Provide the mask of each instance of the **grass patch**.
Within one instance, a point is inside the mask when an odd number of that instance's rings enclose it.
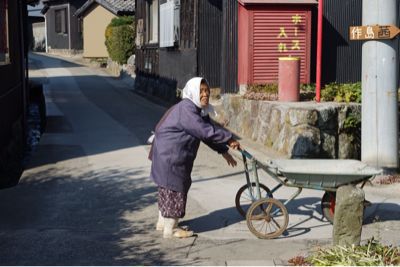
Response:
[[[348,103],[350,102],[361,103],[361,82],[355,83],[330,83],[325,85],[321,90],[321,100],[324,101],[345,102]],[[269,83],[267,84],[253,84],[249,85],[246,94],[245,92],[244,98],[248,99],[257,100],[269,100],[271,101],[278,100],[278,83]],[[300,84],[300,101],[311,101],[315,100],[315,84]]]
[[[387,246],[380,243],[372,238],[365,245],[348,247],[342,246],[336,246],[332,248],[321,249],[307,257],[298,256],[289,260],[288,263],[293,266],[302,266],[306,265],[321,266],[333,266],[337,265],[346,266],[393,266],[400,265],[400,247]]]

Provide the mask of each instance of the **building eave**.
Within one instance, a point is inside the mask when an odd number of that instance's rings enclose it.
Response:
[[[86,12],[92,5],[96,3],[101,6],[115,15],[132,15],[135,13],[134,11],[124,10],[117,9],[117,8],[108,2],[103,0],[88,0],[83,6],[76,11],[74,15],[80,17],[84,16]]]

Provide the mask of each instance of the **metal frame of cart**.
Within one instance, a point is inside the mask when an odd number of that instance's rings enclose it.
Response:
[[[246,184],[239,189],[236,195],[235,202],[237,210],[241,215],[246,217],[247,224],[250,231],[255,235],[260,238],[268,239],[278,237],[286,230],[288,223],[288,213],[285,206],[299,195],[304,187],[305,188],[325,191],[321,204],[323,214],[332,224],[334,215],[336,191],[339,186],[351,184],[361,184],[361,189],[368,180],[372,179],[383,171],[370,166],[360,161],[356,160],[316,159],[284,159],[268,160],[264,163],[256,159],[247,151],[241,150],[244,165],[246,180]],[[298,190],[288,199],[283,203],[273,197],[273,194],[283,186],[294,187]],[[259,182],[258,172],[258,168],[262,169],[274,180],[278,182],[278,185],[271,189]],[[243,196],[247,196],[252,204],[247,210],[242,200]]]

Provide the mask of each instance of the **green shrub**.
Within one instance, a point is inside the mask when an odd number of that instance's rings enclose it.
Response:
[[[345,131],[349,132],[353,132],[361,128],[361,113],[350,113],[344,121],[343,127]]]
[[[345,102],[354,102],[361,103],[361,83],[359,82],[357,83],[347,83],[343,84],[333,83],[328,84],[321,90],[321,94],[322,100],[326,101]]]
[[[274,83],[270,83],[268,84],[255,84],[249,85],[248,90],[249,92],[262,93],[278,93],[278,84]]]
[[[113,19],[107,27],[105,33],[106,40],[105,43],[109,55],[112,60],[117,62],[120,64],[125,64],[131,55],[133,55],[135,51],[135,26],[133,22],[133,17],[124,16],[126,17],[118,17]]]
[[[359,82],[357,83],[343,83],[345,84],[333,83],[327,84],[321,91],[321,100],[326,101],[345,102],[347,103],[352,102],[361,103],[362,92],[361,87],[361,83]],[[249,95],[260,94],[278,94],[278,84],[274,83],[268,84],[255,84],[249,85],[247,92]],[[300,84],[300,99],[304,101],[305,100],[313,100],[315,95],[315,84]]]
[[[316,85],[314,84],[300,84],[300,91],[309,92],[315,92]]]
[[[132,16],[123,16],[119,17],[113,18],[109,25],[109,26],[114,27],[125,25],[132,25],[134,22],[134,17]]]

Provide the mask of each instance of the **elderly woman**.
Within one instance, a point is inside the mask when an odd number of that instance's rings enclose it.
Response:
[[[157,230],[163,230],[163,234],[164,238],[176,237],[183,238],[192,236],[194,232],[177,227],[179,218],[183,218],[185,214],[187,194],[191,185],[191,174],[193,166],[198,150],[201,141],[217,152],[222,155],[229,165],[236,166],[236,162],[228,152],[228,146],[234,149],[240,148],[240,144],[232,138],[232,133],[211,123],[208,113],[213,109],[209,103],[210,89],[206,80],[199,77],[189,80],[183,90],[183,99],[166,113],[157,126],[155,132],[155,137],[152,150],[152,158],[151,177],[158,186],[158,196],[159,218],[156,226]]]

